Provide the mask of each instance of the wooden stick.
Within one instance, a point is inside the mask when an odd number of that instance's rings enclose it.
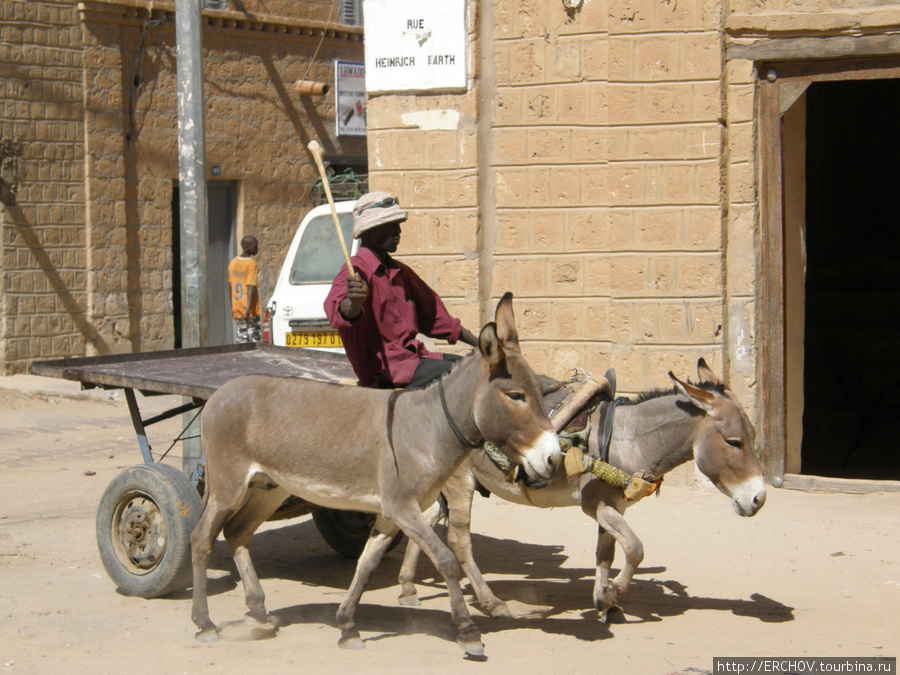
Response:
[[[308,149],[312,154],[317,166],[328,202],[330,206],[334,224],[344,257],[349,275],[355,278],[359,278],[352,265],[349,253],[344,238],[330,188],[330,186],[323,162],[323,153],[322,148],[318,142],[314,140],[308,144]]]

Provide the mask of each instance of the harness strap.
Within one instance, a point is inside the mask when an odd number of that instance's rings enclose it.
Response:
[[[480,443],[473,443],[467,440],[463,435],[452,419],[446,403],[445,393],[442,379],[438,383],[439,394],[443,412],[450,428],[459,442],[464,446],[473,449],[479,447]]]
[[[604,462],[609,462],[609,454],[616,404],[614,400],[602,401],[599,406],[599,414],[597,435],[599,459]]]

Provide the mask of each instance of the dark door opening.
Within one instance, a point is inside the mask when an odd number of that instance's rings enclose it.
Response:
[[[900,434],[900,123],[900,79],[813,82],[807,93],[806,142],[806,242],[804,400],[801,473],[833,477],[900,480],[900,456],[895,443]]]
[[[207,183],[208,203],[209,240],[207,277],[209,297],[209,346],[232,344],[234,340],[227,272],[229,262],[236,254],[236,220],[237,214],[236,183],[229,181],[211,181]],[[180,218],[178,184],[173,189],[172,211],[173,233],[173,268],[172,272],[174,339],[175,348],[182,347],[181,287],[180,246]]]

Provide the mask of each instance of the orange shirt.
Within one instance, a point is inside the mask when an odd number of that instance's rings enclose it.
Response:
[[[232,315],[234,319],[242,319],[247,309],[247,286],[257,287],[258,266],[255,260],[249,257],[239,257],[233,259],[229,264],[228,271],[230,290],[231,295]],[[253,303],[250,313],[250,317],[259,317],[261,313],[258,289],[253,298]]]

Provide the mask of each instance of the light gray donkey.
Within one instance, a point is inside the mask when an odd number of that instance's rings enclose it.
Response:
[[[223,530],[244,586],[248,615],[262,631],[274,631],[264,605],[265,597],[247,549],[252,535],[291,493],[320,506],[380,514],[362,554],[347,596],[337,611],[336,622],[342,633],[338,643],[343,648],[364,648],[354,617],[363,590],[399,528],[429,556],[446,581],[458,643],[472,656],[484,653],[480,633],[472,620],[460,587],[461,569],[454,555],[433,531],[422,511],[436,500],[445,481],[483,440],[491,441],[527,474],[526,482],[536,487],[550,481],[561,458],[558,440],[543,406],[540,383],[519,350],[510,292],[505,295],[496,308],[495,321],[481,329],[479,351],[470,355],[438,382],[418,391],[368,389],[286,378],[247,375],[218,388],[204,408],[201,433],[207,473],[204,511],[191,538],[193,562],[193,618],[201,641],[214,641],[219,635],[209,615],[206,586],[208,561],[215,539]]]
[[[609,448],[609,462],[630,474],[641,474],[652,482],[662,479],[667,472],[693,458],[698,469],[724,494],[728,496],[738,516],[753,517],[766,502],[765,480],[756,453],[754,427],[735,395],[701,358],[698,362],[699,385],[685,383],[669,373],[676,386],[673,390],[648,392],[631,401],[619,401]],[[642,542],[625,521],[625,510],[634,504],[625,497],[624,489],[607,484],[589,473],[569,477],[561,469],[547,486],[537,490],[509,481],[484,453],[473,453],[446,483],[443,490],[449,509],[448,540],[473,588],[482,608],[493,617],[511,617],[508,605],[493,594],[475,563],[470,534],[471,512],[476,483],[510,502],[541,507],[578,506],[598,524],[594,602],[602,622],[627,592],[633,576],[644,555]],[[401,586],[400,604],[418,605],[414,578],[419,549],[409,541],[399,579]],[[616,578],[609,578],[617,542],[625,552],[625,562]],[[600,408],[591,413],[592,429],[600,428]],[[599,455],[597,434],[591,434],[591,455]]]

